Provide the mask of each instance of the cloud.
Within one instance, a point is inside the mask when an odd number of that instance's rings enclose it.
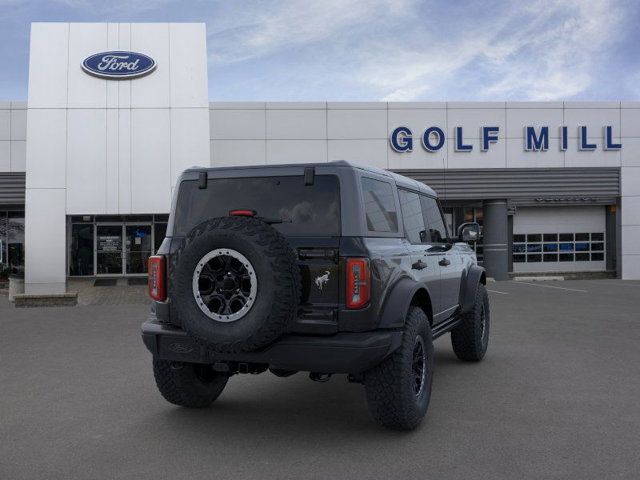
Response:
[[[442,99],[443,91],[448,98],[471,99],[497,99],[550,100],[575,97],[589,90],[602,72],[599,68],[606,49],[620,34],[620,24],[624,17],[623,4],[609,0],[566,0],[562,1],[542,0],[493,4],[462,2],[369,0],[330,0],[319,2],[290,0],[281,2],[247,6],[249,13],[228,24],[227,19],[210,22],[210,61],[214,67],[255,62],[272,56],[290,54],[291,70],[300,70],[323,62],[323,76],[339,85],[347,85],[383,101],[407,101],[419,99]],[[287,59],[278,56],[278,65]]]
[[[211,21],[209,35],[214,46],[210,55],[212,61],[218,63],[235,63],[269,55],[284,49],[288,50],[313,43],[332,42],[337,35],[343,35],[352,29],[368,25],[377,19],[394,18],[402,15],[409,5],[414,4],[413,0],[326,0],[315,2],[304,0],[288,0],[276,2],[261,2],[245,5],[247,15],[240,15],[230,23],[228,16],[224,21],[224,26],[214,19]]]
[[[437,53],[413,55],[404,72],[380,59],[364,68],[371,72],[370,79],[373,86],[387,92],[382,95],[382,100],[411,100],[422,97],[437,87],[458,82],[465,90],[459,90],[461,95],[477,99],[553,100],[573,97],[587,90],[602,72],[600,62],[607,48],[615,38],[622,15],[621,9],[608,0],[551,2],[546,0],[529,3],[525,9],[519,2],[509,9],[503,10],[500,28],[464,32],[449,42],[435,42],[431,49]]]

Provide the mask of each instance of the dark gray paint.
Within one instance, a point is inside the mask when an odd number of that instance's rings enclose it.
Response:
[[[496,280],[508,280],[508,254],[507,250],[509,241],[508,236],[508,228],[507,201],[503,199],[484,200],[483,205],[484,222],[483,225],[483,250],[484,260],[483,265],[487,272],[487,277],[492,277]]]

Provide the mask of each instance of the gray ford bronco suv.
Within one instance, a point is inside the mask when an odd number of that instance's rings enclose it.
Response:
[[[161,394],[171,403],[186,407],[209,407],[234,374],[271,372],[283,378],[301,371],[310,372],[311,380],[326,381],[333,374],[347,374],[349,381],[364,384],[370,414],[382,426],[404,430],[414,429],[425,415],[430,398],[433,373],[433,340],[450,331],[454,353],[464,361],[480,361],[487,351],[490,316],[485,274],[468,243],[477,240],[480,228],[474,223],[460,225],[455,238],[448,233],[435,192],[417,181],[379,169],[363,167],[341,161],[317,164],[191,169],[181,175],[174,196],[166,236],[157,255],[149,259],[149,290],[153,301],[149,320],[142,325],[142,339],[153,356],[154,377]]]

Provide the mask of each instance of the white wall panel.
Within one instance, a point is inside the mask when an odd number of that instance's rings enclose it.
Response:
[[[328,145],[328,153],[329,161],[344,160],[364,165],[367,165],[385,169],[388,168],[387,153],[387,141],[384,139],[376,139],[374,140],[329,140]]]
[[[67,179],[66,183],[67,201],[67,214],[106,214],[106,109],[69,109],[68,114],[67,161]]]
[[[621,226],[640,226],[640,195],[636,196],[626,196],[621,199]],[[634,241],[638,241],[638,236]]]
[[[448,149],[447,145],[437,152],[432,153],[423,149],[419,141],[416,145],[415,140],[412,152],[404,152],[402,153],[396,152],[389,147],[387,140],[388,158],[389,169],[440,169],[447,165],[448,157]]]
[[[621,229],[622,251],[624,255],[640,255],[640,243],[638,240],[640,237],[640,223],[635,225],[622,225]]]
[[[623,253],[620,259],[622,267],[622,276],[621,274],[623,280],[635,280],[640,279],[640,255],[636,255],[626,254]]]
[[[488,151],[484,152],[480,150],[481,146],[479,140],[469,140],[465,142],[473,145],[473,150],[470,152],[458,152],[454,150],[455,144],[452,138],[447,142],[448,154],[448,159],[447,168],[506,168],[505,140],[501,139],[496,143],[490,144]],[[437,169],[442,167],[433,167]]]
[[[621,192],[623,196],[636,196],[640,195],[640,167],[623,167],[621,170]]]
[[[545,108],[516,108],[507,108],[506,113],[506,134],[507,138],[522,139],[524,134],[524,127],[531,126],[535,127],[537,132],[539,132],[539,127],[544,126],[549,126],[549,138],[558,138],[560,135],[560,128],[563,124],[563,110],[560,108],[553,109]]]
[[[29,80],[29,108],[66,108],[67,104],[68,44],[69,23],[32,23],[30,41]]]
[[[26,262],[25,281],[25,290],[26,294],[57,293],[64,293],[66,286],[66,233],[65,210],[65,189],[26,189],[25,247]]]
[[[605,232],[605,206],[555,206],[553,207],[519,207],[516,211],[513,222],[513,234],[540,233],[548,233]]]
[[[495,108],[486,109],[472,108],[449,108],[448,113],[448,123],[451,131],[456,126],[463,126],[463,135],[465,139],[474,139],[479,141],[480,137],[480,127],[499,127],[498,137],[501,139],[505,138],[505,132],[506,120],[505,109]]]
[[[121,81],[115,82],[118,88],[118,104],[119,108],[131,108],[131,89],[132,81],[130,80]],[[127,51],[131,50],[131,23],[118,23],[118,49],[121,50]]]
[[[636,166],[640,167],[640,138],[623,138],[623,144],[622,148],[620,152],[621,158],[621,164],[623,167],[628,166]]]
[[[119,213],[124,214],[128,213],[132,211],[131,167],[132,156],[131,141],[131,110],[121,108],[118,112],[118,203]]]
[[[132,204],[131,213],[164,213],[169,211],[171,187],[170,164],[171,147],[170,142],[170,114],[169,109],[134,109],[131,113],[131,186]]]
[[[208,88],[206,30],[205,24],[169,24],[171,73],[170,77],[171,93],[171,105],[185,107],[201,107],[208,108]]]
[[[11,142],[7,140],[0,140],[0,172],[12,172],[11,165]]]
[[[622,108],[621,111],[621,129],[618,133],[622,135],[622,137],[629,137],[640,138],[640,108],[628,109],[630,108]]]
[[[261,165],[266,164],[266,144],[265,140],[211,140],[211,163],[213,167],[228,166]]]
[[[105,213],[114,214],[119,213],[119,161],[118,157],[119,153],[119,113],[117,109],[108,109],[106,112],[106,144],[105,167],[105,178],[106,198]]]
[[[178,176],[186,169],[195,166],[210,167],[209,138],[209,108],[176,108],[171,110],[171,187],[175,186]]]
[[[107,108],[119,108],[119,81],[106,81],[106,104]],[[119,47],[119,23],[107,23],[107,51],[122,50],[126,50]]]
[[[266,133],[266,112],[264,109],[258,110],[248,110],[244,109],[232,110],[223,109],[225,110],[212,109],[210,112],[210,139],[265,139]]]
[[[307,163],[320,162],[327,162],[327,140],[266,140],[266,152],[267,164]]]
[[[26,141],[11,141],[11,172],[26,172]]]
[[[327,111],[328,131],[328,139],[387,139],[387,109],[372,110],[368,109],[362,110],[339,110],[336,109]]]
[[[560,168],[564,166],[564,152],[560,151],[559,138],[549,138],[549,149],[546,151],[525,151],[524,146],[524,141],[521,136],[520,138],[510,138],[506,139],[507,149],[506,157],[507,161],[507,168]]]
[[[26,133],[27,109],[11,109],[11,140],[26,140]]]
[[[318,139],[326,139],[327,135],[326,118],[326,110],[316,110],[312,109],[306,110],[299,109],[283,110],[266,110],[266,135],[267,139],[297,139],[301,140]]]
[[[577,140],[569,138],[569,147],[565,153],[565,167],[616,167],[621,165],[621,156],[620,151],[606,151],[602,150],[602,138],[594,137],[590,137],[588,140],[589,143],[595,143],[598,145],[595,151],[581,151],[577,149],[577,144],[571,144]]]
[[[390,136],[394,129],[401,126],[407,127],[412,131],[414,147],[421,148],[420,144],[422,135],[426,129],[433,126],[441,128],[447,138],[453,138],[453,128],[448,128],[447,123],[447,113],[446,109],[390,109],[388,112],[388,118],[387,137]]]
[[[108,51],[107,38],[107,24],[93,23],[72,23],[69,27],[68,101],[67,108],[106,108],[107,80],[97,78],[82,72],[81,65],[84,59],[93,54]]]
[[[27,188],[65,188],[66,182],[65,175],[66,165],[67,109],[29,109],[27,121],[27,136],[28,140],[27,151],[27,171],[26,184]]]
[[[588,137],[595,137],[599,138],[598,144],[602,146],[603,138],[603,126],[609,125],[613,127],[613,135],[619,137],[620,133],[620,108],[600,108],[596,109],[590,108],[565,108],[564,113],[564,123],[568,128],[568,134],[569,138],[578,138],[578,126],[587,126]]]
[[[131,108],[161,108],[170,106],[170,70],[169,37],[169,25],[165,23],[133,23],[131,27],[131,47],[133,51],[146,54],[156,61],[157,66],[154,72],[143,77],[131,81]]]
[[[11,111],[8,109],[0,109],[0,141],[9,140],[11,139]]]

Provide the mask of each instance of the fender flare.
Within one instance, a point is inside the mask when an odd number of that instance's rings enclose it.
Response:
[[[460,303],[460,313],[464,314],[470,311],[473,307],[475,300],[477,289],[480,284],[486,285],[486,276],[485,269],[476,265],[472,265],[469,269],[465,276],[464,275],[461,282]]]
[[[426,288],[410,278],[404,277],[397,282],[388,296],[387,300],[382,308],[382,313],[378,328],[396,328],[403,327],[412,300],[415,294],[420,290],[424,290],[430,299],[430,294]]]

